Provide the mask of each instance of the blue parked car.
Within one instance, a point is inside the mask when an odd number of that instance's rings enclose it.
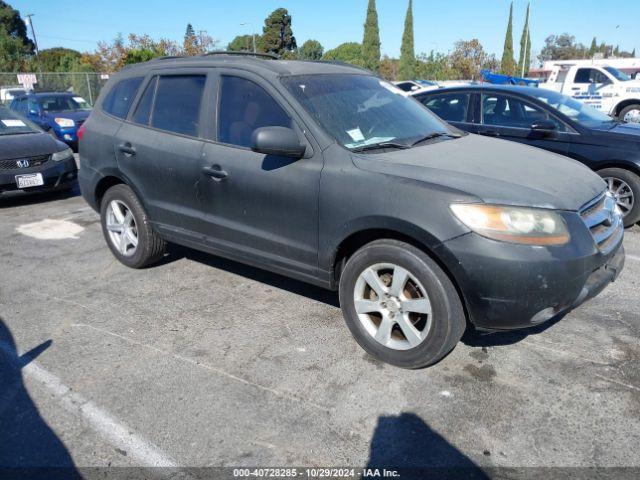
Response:
[[[10,104],[10,109],[27,118],[58,139],[76,149],[78,140],[77,131],[88,117],[91,111],[90,105],[81,97],[76,94],[66,92],[58,93],[54,92],[40,93],[31,92],[25,95],[15,97]]]

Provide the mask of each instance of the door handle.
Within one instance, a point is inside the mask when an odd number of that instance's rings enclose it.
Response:
[[[228,177],[228,173],[221,169],[220,165],[214,165],[209,167],[205,167],[202,169],[203,173],[211,178],[216,181],[220,181]]]
[[[493,137],[499,137],[500,135],[500,133],[498,131],[494,130],[486,130],[478,132],[482,135]]]
[[[132,156],[136,154],[136,149],[132,147],[130,143],[126,143],[118,146],[118,149],[126,155],[128,156]]]
[[[570,89],[573,91],[578,91],[582,89],[579,87],[574,87]]]

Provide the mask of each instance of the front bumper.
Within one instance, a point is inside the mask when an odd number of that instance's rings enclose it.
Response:
[[[624,266],[625,255],[621,240],[607,255],[599,251],[590,235],[574,237],[569,244],[559,247],[535,247],[498,242],[470,233],[444,243],[437,253],[453,274],[464,298],[470,320],[476,328],[483,330],[506,330],[530,327],[551,319],[576,307],[599,294],[610,283],[616,280]]]
[[[39,166],[29,168],[9,170],[0,170],[0,193],[20,190],[16,184],[16,175],[41,173],[44,181],[44,185],[36,187],[31,187],[23,190],[30,192],[43,191],[47,191],[67,188],[73,185],[77,178],[77,167],[73,155],[67,159],[57,162],[50,160]]]
[[[78,128],[77,126],[64,128],[58,127],[57,125],[52,129],[57,139],[71,146],[76,146],[78,142],[77,132]]]

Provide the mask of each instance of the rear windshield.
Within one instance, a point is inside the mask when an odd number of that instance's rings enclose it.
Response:
[[[4,107],[0,107],[0,135],[24,134],[41,132],[41,130],[34,124],[26,119],[19,116]]]

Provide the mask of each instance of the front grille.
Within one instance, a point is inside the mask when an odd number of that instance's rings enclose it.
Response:
[[[623,235],[624,228],[621,216],[616,208],[616,201],[610,194],[602,194],[584,206],[580,211],[580,216],[590,231],[600,251],[606,254],[613,250],[617,246]]]
[[[18,171],[42,165],[50,159],[50,155],[39,155],[37,156],[26,157],[22,157],[6,160],[0,160],[0,170],[16,170]],[[24,167],[19,167],[18,165],[20,161],[24,161],[28,162],[28,166]]]

